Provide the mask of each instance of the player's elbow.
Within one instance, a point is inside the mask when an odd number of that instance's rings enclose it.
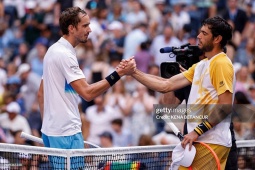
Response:
[[[93,96],[88,93],[82,96],[82,97],[85,101],[89,102],[93,100],[95,98]]]
[[[84,96],[83,99],[88,102],[92,101],[94,99],[92,97],[88,96]]]
[[[163,82],[161,85],[161,87],[159,91],[161,93],[165,93],[170,92],[169,84],[167,82]]]

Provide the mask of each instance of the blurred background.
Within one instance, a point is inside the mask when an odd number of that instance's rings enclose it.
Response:
[[[110,0],[0,0],[0,104],[1,108],[0,121],[0,142],[39,146],[39,144],[27,141],[19,137],[21,131],[40,137],[41,120],[37,98],[37,93],[43,72],[43,59],[47,49],[61,37],[58,20],[61,12],[68,7],[78,6],[87,12],[91,20],[90,26],[92,30],[87,43],[78,45],[75,49],[80,66],[84,73],[88,82],[93,83],[102,79],[112,72],[121,60],[134,56],[139,70],[147,73],[160,76],[160,63],[168,61],[176,61],[175,57],[170,58],[168,54],[159,53],[159,49],[165,47],[179,47],[187,42],[195,46],[197,42],[196,37],[199,32],[200,24],[205,18],[219,15],[228,21],[233,27],[233,38],[227,45],[227,54],[233,63],[237,80],[235,90],[235,104],[246,104],[250,112],[248,116],[254,117],[255,97],[255,28],[255,0],[249,0]],[[119,81],[105,94],[98,97],[90,103],[80,99],[80,111],[83,124],[82,130],[84,139],[97,144],[103,147],[174,144],[178,143],[179,139],[175,137],[169,128],[165,127],[164,123],[155,121],[153,105],[161,102],[161,94],[148,89],[129,76],[125,76]],[[255,123],[249,119],[242,121],[237,115],[234,119],[234,129],[237,140],[255,139]]]

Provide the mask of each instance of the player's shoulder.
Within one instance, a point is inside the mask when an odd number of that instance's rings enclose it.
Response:
[[[210,63],[211,67],[224,67],[233,68],[233,66],[232,62],[228,56],[224,53],[221,53],[219,54],[212,59]]]
[[[68,51],[65,47],[61,46],[62,45],[57,43],[59,42],[54,43],[52,46],[51,45],[48,49],[44,58],[46,60],[51,60],[49,61],[57,60],[57,61],[65,56],[69,56],[67,55],[71,53],[69,52]]]
[[[217,54],[214,58],[213,56],[213,60],[212,58],[211,63],[232,63],[230,59],[227,55],[227,54],[222,52],[222,53]]]
[[[59,43],[57,42],[55,43],[51,46],[49,47],[48,51],[51,53],[59,53],[63,54],[66,53],[67,49],[62,45]]]

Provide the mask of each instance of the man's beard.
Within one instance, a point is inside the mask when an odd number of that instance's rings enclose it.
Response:
[[[86,43],[87,41],[87,39],[86,39],[81,40],[80,38],[79,42],[82,43]]]
[[[203,46],[202,46],[201,50],[204,52],[208,52],[212,51],[212,50],[214,47],[212,43],[208,44],[207,44]]]

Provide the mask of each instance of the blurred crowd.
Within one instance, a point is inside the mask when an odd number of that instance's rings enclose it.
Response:
[[[40,145],[20,138],[21,131],[40,137],[41,119],[37,99],[37,93],[43,72],[43,59],[47,49],[61,37],[58,21],[60,13],[68,7],[77,6],[84,9],[90,17],[90,26],[92,30],[87,43],[78,45],[76,49],[77,56],[80,66],[84,73],[88,82],[93,83],[102,79],[114,70],[121,60],[134,56],[137,64],[137,68],[147,73],[160,76],[160,63],[168,61],[176,61],[176,58],[168,53],[160,53],[160,48],[167,47],[179,47],[184,44],[196,45],[201,21],[206,18],[219,15],[226,19],[233,27],[233,37],[226,47],[228,56],[233,62],[236,75],[235,104],[245,104],[245,109],[238,110],[239,114],[249,111],[244,120],[236,113],[233,120],[237,140],[255,139],[255,124],[251,118],[255,112],[255,28],[255,0],[141,0],[14,0],[0,0],[0,102],[1,106],[0,123],[0,141],[8,143]],[[82,129],[84,139],[104,147],[124,146],[174,144],[180,142],[168,127],[163,122],[155,121],[155,115],[153,105],[161,103],[162,94],[150,90],[129,76],[125,76],[119,81],[106,93],[96,98],[91,102],[80,99],[80,111],[83,124]]]

